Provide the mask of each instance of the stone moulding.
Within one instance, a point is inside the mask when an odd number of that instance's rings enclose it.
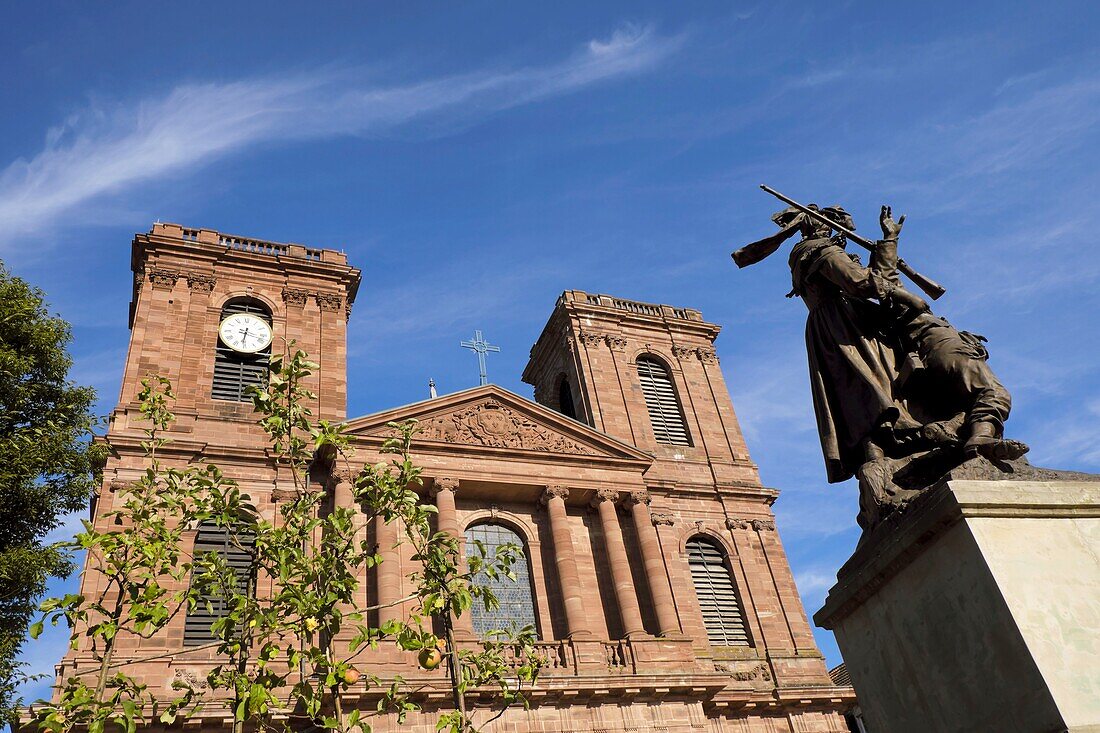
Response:
[[[544,505],[548,504],[551,499],[559,498],[564,501],[569,497],[569,488],[562,485],[547,485],[539,501]]]
[[[451,477],[435,477],[429,492],[433,498],[439,493],[443,491],[448,491],[455,495],[458,491],[460,483],[459,479]]]
[[[730,674],[736,681],[750,681],[759,679],[764,682],[771,682],[772,678],[771,671],[766,663],[759,663],[750,668],[745,669],[743,665],[739,665],[733,662],[723,662],[715,661],[714,666],[716,671]]]
[[[439,442],[579,455],[599,455],[595,450],[579,442],[557,433],[493,399],[447,414],[424,419],[417,436],[418,440]]]
[[[614,503],[618,501],[620,495],[618,490],[607,488],[601,488],[596,490],[595,495],[592,502],[593,506],[597,506],[600,502],[608,501]]]
[[[680,361],[691,360],[697,359],[705,364],[713,364],[718,363],[718,358],[715,349],[709,346],[697,347],[674,345],[672,348],[673,355]]]
[[[189,286],[193,291],[205,293],[210,293],[216,284],[217,280],[213,275],[205,273],[188,273],[186,277]]]
[[[621,336],[611,335],[606,335],[605,340],[609,347],[612,351],[621,352],[625,351],[627,346],[627,340]]]
[[[726,521],[726,528],[732,530],[742,530],[751,529],[757,532],[768,532],[775,531],[776,528],[774,520],[762,519],[728,518]]]
[[[595,347],[605,342],[606,336],[603,334],[591,331],[583,330],[579,332],[579,337],[581,341],[586,347]]]
[[[174,287],[180,276],[180,272],[159,268],[150,268],[146,274],[154,289],[161,290],[170,290]]]
[[[323,311],[331,311],[333,312],[341,310],[343,306],[343,298],[339,294],[331,293],[322,293],[318,292],[314,296],[319,308]]]
[[[716,351],[713,347],[701,347],[695,350],[699,360],[705,364],[717,364],[719,361]]]
[[[300,307],[304,307],[310,295],[309,291],[303,289],[289,288],[284,288],[282,294],[284,302],[289,306]]]

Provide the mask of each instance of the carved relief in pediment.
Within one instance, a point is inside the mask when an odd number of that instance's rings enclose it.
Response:
[[[451,413],[426,418],[422,420],[414,440],[485,446],[578,455],[599,455],[594,449],[557,432],[508,407],[495,399],[490,399]]]

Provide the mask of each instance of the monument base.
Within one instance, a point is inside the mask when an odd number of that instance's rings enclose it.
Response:
[[[839,574],[823,608],[813,617],[817,625],[833,631],[849,671],[869,732],[884,733],[1100,731],[1100,476],[1074,480],[949,480],[929,490],[866,536]]]

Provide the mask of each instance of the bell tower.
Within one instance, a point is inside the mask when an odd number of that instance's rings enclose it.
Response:
[[[136,235],[132,247],[133,293],[130,309],[131,338],[118,405],[111,416],[109,438],[136,431],[133,421],[140,420],[136,400],[142,379],[157,373],[170,379],[178,397],[173,407],[178,419],[173,431],[187,434],[188,439],[209,446],[259,447],[261,440],[246,387],[265,382],[270,353],[283,353],[292,341],[319,365],[306,387],[317,395],[316,416],[338,421],[346,417],[346,325],[360,280],[360,272],[349,265],[343,252],[234,236],[215,231],[157,223],[149,233]],[[270,342],[249,333],[247,343],[219,336],[219,324],[227,317],[244,314],[242,334],[251,322],[254,332],[269,328]]]
[[[655,455],[658,460],[647,474],[647,482],[687,482],[701,485],[760,486],[757,471],[749,456],[713,347],[721,327],[704,321],[699,310],[646,303],[574,290],[563,292],[533,350],[522,380],[534,386],[536,401]]]
[[[780,685],[831,685],[804,611],[770,508],[780,493],[761,484],[756,465],[751,460],[713,347],[721,327],[705,321],[698,310],[628,300],[574,290],[563,292],[533,349],[522,379],[535,387],[535,400],[655,456],[643,477],[662,548],[676,603],[689,604],[698,590],[693,585],[697,566],[686,572],[693,541],[722,543],[725,567],[737,567],[741,601],[754,609],[748,614],[757,648],[765,649]],[[698,641],[708,637],[694,611],[681,610],[684,632]],[[697,653],[704,656],[729,652],[697,642]]]

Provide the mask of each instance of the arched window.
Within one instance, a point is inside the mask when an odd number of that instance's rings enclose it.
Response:
[[[687,544],[687,549],[692,578],[710,644],[716,646],[751,646],[741,602],[722,548],[712,540],[702,537],[693,537]]]
[[[563,375],[561,378],[559,388],[559,409],[562,414],[573,419],[577,419],[577,416],[570,385],[568,379]]]
[[[231,348],[218,337],[216,345],[212,395],[213,399],[240,402],[251,402],[247,389],[253,386],[262,388],[266,386],[271,352],[270,344],[256,353],[242,353]],[[219,319],[219,323],[229,316],[240,313],[249,313],[260,317],[271,325],[271,313],[260,301],[250,298],[239,298],[227,302],[223,307]]]
[[[502,576],[494,580],[480,574],[472,579],[472,583],[489,587],[499,602],[499,608],[488,612],[479,600],[475,600],[472,608],[473,630],[483,636],[494,630],[519,630],[526,626],[536,627],[535,615],[528,559],[524,542],[518,534],[504,525],[493,523],[481,523],[468,528],[465,533],[467,557],[481,556],[477,541],[484,546],[486,560],[494,559],[498,547],[508,544],[519,546],[519,551],[515,553],[511,569],[515,576],[514,580]]]
[[[662,363],[651,357],[641,356],[637,358],[637,367],[642,389],[657,442],[666,444],[691,446],[686,424],[677,397],[670,373]]]
[[[253,535],[249,532],[232,532],[209,522],[205,522],[199,525],[195,541],[193,555],[196,560],[208,553],[217,553],[234,572],[237,582],[237,592],[248,592],[251,580]],[[227,614],[225,594],[212,591],[200,597],[195,608],[190,610],[185,619],[184,646],[192,646],[215,641],[210,625]]]

